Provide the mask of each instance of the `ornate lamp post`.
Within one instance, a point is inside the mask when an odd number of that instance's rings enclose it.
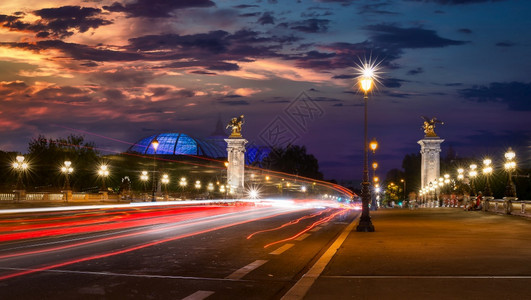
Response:
[[[156,152],[159,145],[159,143],[157,139],[154,139],[151,144],[153,148],[154,152],[153,159],[153,169],[152,188],[152,202],[156,202],[156,198],[155,196],[157,188],[156,177]]]
[[[108,166],[106,165],[101,165],[98,171],[98,174],[101,178],[102,176],[102,191],[106,192],[107,191],[106,186],[106,184],[105,180],[108,175],[109,177],[109,173]]]
[[[140,179],[142,180],[143,184],[143,195],[142,197],[143,201],[147,201],[147,198],[146,183],[149,179],[148,172],[146,171],[142,171],[141,174]]]
[[[16,190],[20,190],[23,189],[22,179],[22,175],[24,171],[28,169],[28,165],[29,164],[24,161],[25,160],[24,156],[20,155],[18,155],[17,157],[16,155],[16,160],[12,165],[14,169],[18,172],[16,187]]]
[[[474,182],[477,175],[477,170],[476,172],[477,166],[476,164],[471,164],[469,174],[470,180],[471,194],[472,192],[473,196],[476,196],[476,191]]]
[[[369,210],[369,202],[371,201],[368,165],[368,143],[367,134],[368,112],[367,108],[368,104],[368,94],[371,89],[373,84],[374,70],[369,66],[365,65],[362,74],[359,78],[359,84],[364,93],[364,167],[363,171],[362,194],[362,211],[359,223],[356,229],[359,232],[374,232],[374,227],[371,221]]]
[[[73,171],[73,167],[71,167],[71,161],[65,161],[63,166],[61,168],[61,172],[65,174],[65,190],[64,194],[65,198],[65,202],[68,202],[70,199],[72,195],[72,192],[70,187],[69,176]]]
[[[184,199],[184,190],[187,185],[187,179],[185,177],[181,177],[179,183],[180,186],[182,191],[181,198],[183,201]]]
[[[512,173],[516,168],[516,161],[515,163],[514,159],[516,156],[515,152],[510,148],[509,149],[505,154],[505,157],[506,161],[504,165],[506,172],[507,170],[508,176],[508,182],[506,187],[505,196],[508,197],[516,197],[516,190],[514,184],[512,180]]]
[[[214,192],[214,185],[213,183],[209,183],[207,187],[207,189],[209,192],[209,198],[213,198],[212,195],[213,190]]]
[[[164,184],[165,195],[165,199],[168,200],[168,196],[167,185],[170,181],[168,174],[163,174],[161,181],[163,185]]]
[[[70,174],[73,172],[73,167],[71,167],[71,161],[65,161],[63,166],[61,168],[61,173],[62,171],[65,175],[65,188],[66,190],[70,190],[69,175]]]
[[[400,179],[400,182],[403,183],[403,197],[404,201],[408,200],[406,198],[406,180],[404,179]]]
[[[492,197],[492,191],[490,185],[490,176],[493,170],[493,169],[491,166],[492,161],[488,158],[483,160],[484,167],[483,170],[483,175],[484,173],[486,183],[485,184],[485,196],[488,197]]]
[[[378,183],[379,179],[376,175],[376,170],[378,167],[378,163],[375,161],[374,160],[372,164],[373,174],[373,179],[374,191],[375,193],[372,198],[371,209],[373,210],[377,210],[378,207],[377,202],[377,197],[378,193],[376,190],[376,186]],[[377,144],[375,140],[372,141],[376,143],[376,147],[373,148],[371,145],[371,149],[374,149],[373,152],[374,154],[374,151],[377,147]]]

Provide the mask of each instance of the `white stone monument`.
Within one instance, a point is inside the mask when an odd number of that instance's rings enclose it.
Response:
[[[232,127],[232,132],[228,139],[224,139],[227,143],[228,160],[227,173],[227,183],[230,187],[231,190],[235,195],[240,196],[244,193],[244,181],[245,151],[246,151],[245,146],[248,141],[243,138],[241,134],[241,127],[244,122],[243,120],[244,116],[242,114],[241,116],[232,118],[226,128]]]
[[[435,123],[444,123],[434,118],[430,119],[426,117],[422,117],[424,120],[424,127],[425,137],[417,143],[421,145],[421,188],[428,187],[430,182],[432,182],[440,177],[440,160],[441,144],[444,140],[437,136],[434,131]]]

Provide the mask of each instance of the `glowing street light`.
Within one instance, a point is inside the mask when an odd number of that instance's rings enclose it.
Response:
[[[179,183],[180,188],[181,186],[181,199],[184,199],[184,190],[187,185],[187,179],[185,177],[181,177]]]
[[[486,184],[485,185],[485,196],[492,196],[492,191],[490,185],[490,176],[493,170],[493,169],[491,166],[492,160],[487,158],[483,160],[484,167],[483,170],[482,170],[485,177]]]
[[[168,196],[167,185],[170,181],[169,176],[168,174],[163,174],[161,181],[162,184],[164,184],[165,193],[165,197],[167,200]]]
[[[506,172],[507,170],[508,176],[508,182],[506,187],[505,196],[508,197],[516,197],[516,191],[515,186],[512,180],[512,173],[516,168],[516,163],[514,160],[516,156],[515,152],[510,148],[509,148],[507,152],[505,154],[506,161],[504,165]]]
[[[62,171],[65,175],[65,188],[66,190],[70,190],[69,175],[69,174],[73,173],[73,167],[71,167],[71,161],[65,161],[63,166],[61,168],[61,173]]]
[[[359,223],[356,229],[359,232],[374,232],[374,227],[371,221],[369,209],[369,204],[371,200],[371,196],[368,169],[368,152],[369,146],[367,137],[368,117],[368,112],[367,108],[368,104],[368,94],[372,88],[376,77],[376,73],[378,65],[369,60],[368,62],[364,62],[359,68],[360,77],[358,75],[359,86],[364,94],[364,145],[363,149],[364,155],[364,163],[362,189],[362,211]]]
[[[474,196],[476,196],[476,192],[474,182],[475,178],[477,175],[477,170],[476,172],[477,166],[476,164],[472,164],[468,167],[470,168],[469,175],[471,179],[470,180],[471,191]]]
[[[16,186],[16,190],[20,190],[23,188],[22,185],[22,175],[29,167],[28,163],[25,160],[24,156],[20,155],[18,155],[17,157],[16,155],[16,160],[12,165],[12,166],[18,173],[17,181]]]
[[[378,143],[375,138],[373,138],[370,143],[369,146],[372,151],[373,155],[378,147]]]
[[[153,169],[152,188],[152,202],[156,202],[156,198],[155,196],[157,187],[156,178],[156,166],[157,168],[156,159],[156,154],[159,144],[158,140],[155,138],[151,143],[152,147],[154,151],[153,156]]]
[[[100,165],[100,167],[98,171],[98,174],[101,178],[102,176],[102,190],[104,191],[108,190],[106,188],[106,184],[105,180],[108,175],[109,177],[109,170],[107,165]]]

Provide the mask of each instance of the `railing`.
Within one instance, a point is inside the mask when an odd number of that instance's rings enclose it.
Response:
[[[67,192],[59,193],[49,193],[45,192],[33,193],[27,193],[24,191],[14,191],[16,192],[0,193],[0,203],[11,202],[23,202],[27,203],[32,202],[66,202],[67,198]],[[109,201],[118,201],[121,199],[120,195],[109,194],[103,193],[70,193],[68,201],[71,202]]]
[[[531,201],[527,200],[516,200],[513,198],[507,198],[505,199],[487,199],[482,201],[483,211],[488,212],[500,213],[504,214],[517,215],[531,217]]]

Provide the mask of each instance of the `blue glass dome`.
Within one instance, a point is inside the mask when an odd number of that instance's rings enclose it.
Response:
[[[141,139],[128,149],[127,152],[132,153],[139,153],[145,155],[154,155],[154,150],[151,144],[155,138],[159,143],[156,153],[158,155],[188,155],[205,156],[211,158],[226,159],[227,155],[227,145],[223,136],[212,136],[205,139],[196,138],[182,133],[163,133],[154,135]],[[245,159],[247,165],[259,163],[270,154],[270,149],[266,147],[251,144],[247,144],[246,148]]]
[[[155,138],[159,143],[156,153],[158,155],[189,155],[206,156],[212,158],[221,158],[227,156],[226,149],[212,142],[197,138],[181,133],[160,133],[162,134],[153,135],[142,139],[129,148],[127,152],[131,152],[143,154],[154,154],[154,150],[152,146],[152,142]]]

